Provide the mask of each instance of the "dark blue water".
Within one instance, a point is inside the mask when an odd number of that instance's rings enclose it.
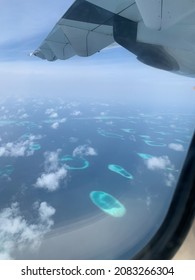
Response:
[[[131,107],[130,105],[114,103],[107,104],[99,102],[90,103],[66,102],[66,100],[43,100],[36,99],[24,101],[10,100],[1,104],[0,117],[0,218],[5,212],[5,208],[9,209],[13,203],[17,202],[20,213],[15,213],[15,219],[20,216],[25,220],[27,227],[40,222],[35,205],[44,202],[55,209],[55,214],[51,216],[53,223],[44,234],[47,238],[43,241],[44,237],[40,235],[40,244],[35,251],[17,250],[21,239],[17,236],[23,234],[22,228],[9,235],[14,242],[7,254],[15,258],[44,258],[50,252],[50,258],[116,258],[124,253],[129,252],[129,256],[133,256],[153,235],[161,224],[170,204],[193,132],[194,116],[189,113],[173,111],[152,111]],[[111,205],[110,214],[99,207],[91,200],[90,194],[95,191],[107,193],[122,204],[125,209],[124,215],[117,217],[111,214],[114,210]],[[58,186],[52,190],[47,187],[37,187],[37,179],[47,175],[48,185],[53,179],[48,174],[60,172],[67,172],[58,181]],[[53,168],[47,161],[47,155],[54,152],[57,159]],[[108,165],[114,165],[124,170],[123,174],[109,169]],[[149,155],[148,160],[141,157],[139,153]],[[80,237],[82,241],[82,249],[76,242]],[[25,248],[29,242],[28,238],[22,241]],[[122,175],[130,173],[132,178]],[[68,156],[69,160],[61,160]],[[101,241],[96,238],[99,234]],[[63,253],[59,248],[64,247]],[[102,201],[97,204],[104,205]]]

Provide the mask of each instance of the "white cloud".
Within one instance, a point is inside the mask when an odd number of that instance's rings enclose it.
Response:
[[[54,191],[59,188],[60,184],[61,181],[65,178],[67,174],[67,170],[63,167],[62,167],[55,172],[45,173],[44,173],[38,178],[34,186],[38,188],[43,188],[48,190],[49,191]]]
[[[62,118],[61,120],[60,118],[60,123],[62,123],[66,122],[67,119],[66,118]]]
[[[166,185],[166,186],[170,187],[174,185],[172,184],[175,184],[176,180],[174,175],[169,171],[172,169],[174,169],[174,165],[173,165],[168,157],[169,156],[162,156],[160,157],[153,157],[146,160],[145,159],[145,163],[147,167],[147,168],[154,171],[155,170],[161,170],[165,173],[163,173],[164,177],[164,181]]]
[[[58,117],[58,113],[56,112],[55,111],[53,108],[50,108],[46,109],[45,113],[47,116],[48,114],[50,118],[57,118]]]
[[[57,119],[51,126],[51,128],[56,129],[58,128],[61,123],[65,123],[66,122],[66,118],[61,118],[63,119]],[[49,116],[52,117],[52,115],[54,119],[55,118],[59,115],[56,115],[56,113],[53,113]]]
[[[46,189],[49,191],[54,191],[60,187],[60,184],[62,180],[66,178],[67,174],[67,170],[66,170],[65,166],[60,167],[59,164],[59,154],[61,150],[59,149],[55,152],[47,152],[44,154],[45,158],[44,167],[44,171],[38,179],[37,179],[35,184],[34,185],[35,187],[40,188]]]
[[[82,114],[81,111],[77,110],[74,111],[70,114],[73,116],[78,116]]]
[[[16,202],[11,204],[11,207],[5,208],[0,212],[0,242],[1,246],[0,259],[13,259],[12,255],[15,248],[19,250],[25,249],[26,246],[32,250],[36,250],[39,247],[44,236],[51,228],[54,223],[52,217],[55,213],[55,209],[51,206],[45,202],[40,203],[36,202],[36,208],[38,215],[37,223],[31,224],[27,221],[21,213],[19,208],[19,204]]]
[[[58,113],[54,112],[50,114],[49,117],[52,118],[57,118],[58,117]]]
[[[59,149],[55,152],[45,152],[44,154],[45,158],[44,167],[46,172],[57,171],[59,167],[58,163],[59,159],[59,154],[61,150]]]
[[[45,222],[51,226],[53,225],[53,221],[49,219],[55,214],[55,209],[47,204],[46,202],[42,202],[41,204],[40,202],[39,213],[41,221]]]
[[[0,157],[17,157],[30,156],[34,154],[34,151],[29,149],[31,145],[33,145],[35,140],[39,139],[42,137],[40,136],[31,135],[25,140],[21,140],[17,142],[9,142],[0,146]]]
[[[77,147],[73,150],[73,156],[96,156],[97,154],[96,150],[92,147],[86,145],[82,145]]]
[[[167,173],[169,174],[166,174],[165,178],[165,182],[168,187],[172,187],[173,185],[174,183],[175,185],[176,180],[173,174],[171,173]]]
[[[27,148],[26,141],[22,142],[20,142],[15,144],[11,142],[7,143],[3,146],[0,147],[0,157],[4,156],[7,157],[17,157],[24,156]]]
[[[184,148],[182,144],[175,143],[171,143],[167,146],[171,149],[177,151],[184,151]]]
[[[169,158],[167,157],[169,156],[162,156],[160,157],[153,157],[146,160],[145,159],[145,163],[148,169],[152,170],[156,170],[159,169],[163,170],[167,168],[172,168],[174,167],[171,162]]]
[[[59,127],[59,123],[58,122],[54,122],[51,126],[53,129],[57,129]]]

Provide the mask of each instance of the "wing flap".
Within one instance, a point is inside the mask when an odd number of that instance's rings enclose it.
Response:
[[[41,58],[44,57],[42,58],[49,60],[47,61],[52,61],[56,60],[55,54],[53,52],[46,41],[43,42],[43,43],[37,51],[35,51],[35,55]]]
[[[88,56],[93,54],[97,52],[114,42],[113,36],[111,34],[107,34],[103,32],[103,27],[101,31],[101,33],[96,31],[92,31],[75,27],[62,25],[61,27],[66,35],[72,47],[78,56]]]
[[[45,41],[48,45],[54,54],[56,58],[57,58],[62,60],[67,59],[75,55],[75,52],[70,44],[69,40],[67,38],[62,29],[59,25],[56,25],[55,29],[51,32],[51,34],[47,37]]]
[[[53,52],[55,56],[55,57],[62,60],[67,59],[75,55],[75,53],[71,45],[70,44],[66,44],[66,45],[62,43],[51,41],[47,41],[47,45],[48,44],[50,48]]]
[[[93,54],[97,52],[106,47],[114,42],[113,35],[113,18],[114,14],[93,4],[83,0],[76,0],[73,4],[55,26],[44,41],[42,45],[33,53],[34,55],[47,60],[52,61],[58,59],[66,59],[76,54],[80,56],[88,56]]]

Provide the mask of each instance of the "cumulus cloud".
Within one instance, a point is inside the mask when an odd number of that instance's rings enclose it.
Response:
[[[58,170],[59,166],[58,161],[59,163],[59,154],[61,150],[59,148],[57,151],[53,152],[45,152],[44,154],[45,158],[44,167],[46,172],[49,172]]]
[[[164,175],[164,178],[166,186],[170,187],[174,185],[176,181],[175,176],[169,171],[174,169],[174,165],[171,162],[168,156],[162,156],[160,157],[153,157],[146,160],[145,159],[145,163],[148,169],[153,171],[156,170],[162,170]]]
[[[24,141],[24,142],[15,143],[15,144],[11,142],[7,143],[3,146],[0,147],[0,157],[4,156],[7,157],[16,157],[25,156],[25,154],[27,147],[26,142],[28,141]]]
[[[53,225],[53,220],[50,220],[50,216],[51,218],[55,213],[55,209],[47,204],[46,202],[42,202],[39,207],[39,212],[40,220],[44,222],[45,222],[51,226]]]
[[[66,177],[67,173],[67,170],[63,167],[59,169],[56,172],[44,173],[38,178],[35,184],[35,187],[39,188],[43,188],[48,190],[49,191],[54,191],[59,188],[61,180],[62,180]]]
[[[52,217],[55,213],[55,209],[46,202],[42,202],[40,203],[36,202],[36,210],[38,213],[37,223],[29,223],[20,212],[19,204],[16,202],[11,204],[11,207],[5,208],[0,212],[0,240],[1,246],[0,259],[13,259],[12,255],[15,248],[21,250],[27,247],[32,250],[36,250],[40,245],[43,238],[46,233],[49,232],[54,223]]]
[[[52,118],[57,118],[58,117],[58,113],[54,112],[50,114],[49,117]]]
[[[34,154],[34,150],[30,150],[30,148],[34,143],[34,141],[41,138],[41,136],[29,135],[27,140],[20,140],[17,142],[9,142],[0,146],[0,157],[17,157],[30,156]]]
[[[81,111],[77,110],[75,110],[70,114],[73,116],[78,116],[82,114]]]
[[[54,122],[51,126],[53,129],[57,129],[59,127],[59,123],[58,122]]]
[[[171,149],[177,151],[182,151],[180,152],[184,151],[184,148],[182,144],[175,143],[171,143],[167,146]]]
[[[62,118],[62,120],[61,118],[59,122],[62,123],[66,122],[67,119],[66,118]]]
[[[45,155],[44,170],[45,170],[38,179],[37,179],[35,184],[33,185],[36,187],[45,189],[49,191],[53,191],[57,190],[60,186],[61,181],[62,181],[66,178],[67,174],[67,170],[66,170],[65,166],[59,166],[59,161],[58,156],[59,158],[60,149],[55,152],[47,152],[43,155]]]
[[[73,156],[96,156],[97,154],[96,150],[94,148],[87,145],[81,145],[77,147],[73,150]]]
[[[172,168],[174,167],[171,162],[169,158],[167,157],[169,156],[163,156],[159,157],[153,157],[146,160],[145,163],[148,169],[152,170],[156,170],[159,169],[163,170],[167,168]]]
[[[51,128],[56,129],[58,128],[60,124],[66,122],[66,118],[61,118],[63,119],[56,120],[51,126]]]
[[[50,108],[46,109],[45,113],[47,116],[48,114],[50,118],[57,118],[58,117],[58,113],[56,112],[55,111],[53,108]]]
[[[172,187],[176,182],[176,180],[173,174],[171,173],[169,173],[165,175],[165,182],[168,187]]]

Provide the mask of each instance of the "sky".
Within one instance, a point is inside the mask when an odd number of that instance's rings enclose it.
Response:
[[[57,0],[59,1],[45,0],[40,1],[36,0],[1,0],[0,19],[1,32],[0,41],[0,66],[1,88],[1,96],[7,96],[20,95],[21,97],[28,96],[46,96],[58,93],[59,95],[70,94],[82,98],[87,97],[101,96],[108,100],[113,97],[120,99],[139,103],[140,101],[155,105],[170,104],[178,104],[178,106],[194,106],[195,102],[194,80],[191,78],[170,73],[147,66],[137,61],[135,56],[123,48],[117,45],[114,47],[106,49],[88,58],[84,58],[76,56],[68,60],[51,62],[45,61],[30,55],[41,43],[74,0]]]

